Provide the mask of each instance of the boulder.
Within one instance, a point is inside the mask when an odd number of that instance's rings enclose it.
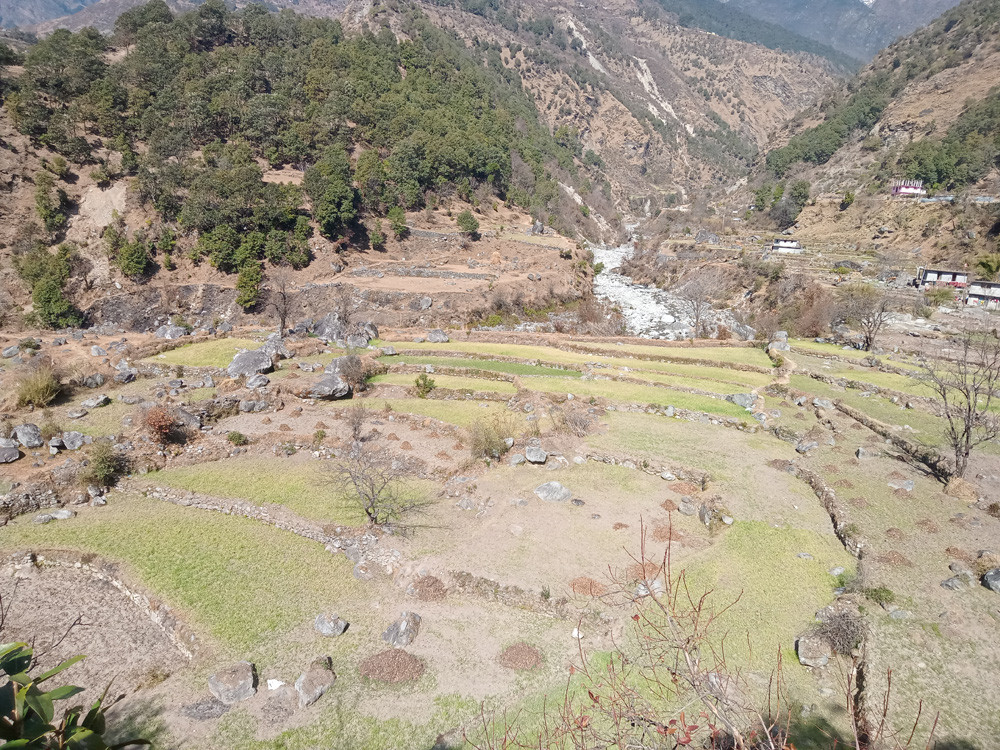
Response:
[[[529,446],[525,450],[525,459],[532,464],[543,464],[546,462],[548,454],[539,447]]]
[[[100,408],[108,405],[111,403],[111,399],[105,394],[101,394],[99,395],[81,402],[81,407],[88,409]]]
[[[558,482],[554,481],[550,481],[541,485],[534,490],[535,494],[542,500],[548,502],[563,502],[568,500],[572,497],[573,493]]]
[[[941,587],[947,589],[956,591],[974,587],[974,579],[971,573],[967,571],[962,571],[940,583]]]
[[[346,333],[346,327],[337,313],[331,312],[313,325],[313,332],[316,337],[326,342],[342,340]]]
[[[914,480],[892,480],[888,482],[888,486],[892,489],[901,490],[908,492],[913,491],[915,484]]]
[[[344,620],[335,613],[332,614],[322,613],[316,617],[314,624],[315,630],[325,637],[334,637],[342,635],[349,628],[349,623]]]
[[[303,708],[316,702],[336,682],[336,675],[333,670],[330,657],[324,656],[314,660],[307,669],[295,680],[295,689],[298,695],[299,708]]]
[[[301,398],[327,399],[336,400],[350,397],[352,392],[351,386],[339,375],[331,372],[313,383],[305,385],[294,393]]]
[[[395,648],[401,648],[410,645],[419,633],[421,618],[418,614],[405,611],[401,613],[400,618],[387,628],[382,635],[382,640],[385,641]]]
[[[291,358],[293,355],[286,347],[282,338],[277,332],[268,336],[264,344],[258,351],[262,351],[266,353],[274,360],[278,360]]]
[[[798,637],[795,644],[797,654],[800,664],[809,667],[822,667],[827,665],[832,655],[832,649],[827,640],[817,635],[809,634]]]
[[[440,329],[435,329],[428,332],[426,339],[428,342],[435,343],[448,343],[450,339],[444,331]]]
[[[354,354],[350,354],[335,358],[325,367],[324,372],[328,374],[340,374],[354,370],[355,372],[359,371],[362,365],[360,356]]]
[[[818,447],[818,441],[807,441],[803,440],[796,445],[796,451],[801,454],[805,454],[814,449]]]
[[[12,463],[20,458],[21,456],[17,441],[4,438],[0,440],[0,464]]]
[[[93,345],[90,350],[91,356],[98,357],[103,357],[107,356],[108,352],[103,348],[99,346]]]
[[[255,350],[238,353],[227,368],[228,377],[235,378],[241,376],[249,377],[255,374],[272,372],[273,366],[271,355],[261,350]]]
[[[15,427],[13,431],[20,444],[26,448],[37,448],[43,446],[44,443],[40,429],[34,424],[26,423]]]
[[[779,341],[775,341],[768,344],[768,349],[771,351],[787,352],[790,351],[790,346],[787,342]]]
[[[188,330],[182,327],[174,325],[165,325],[157,328],[154,334],[156,338],[166,339],[171,340],[180,338],[188,334]]]
[[[982,577],[982,585],[995,593],[1000,594],[1000,568],[995,568],[986,572]]]
[[[832,401],[825,399],[814,398],[812,401],[813,406],[823,409],[833,409],[833,405]]]
[[[83,417],[88,414],[88,410],[78,407],[74,407],[67,410],[66,414],[69,419],[78,419]]]
[[[396,356],[397,352],[395,348],[391,346],[382,346],[381,349],[381,356]]]
[[[16,344],[4,348],[0,354],[3,358],[7,358],[7,359],[15,357],[18,355],[20,350],[18,345]]]
[[[788,332],[783,330],[779,330],[774,333],[772,337],[772,341],[779,342],[787,342],[788,338]]]
[[[82,433],[75,431],[66,431],[61,435],[64,447],[68,450],[79,450],[85,444],[85,437]]]
[[[861,446],[856,450],[855,455],[859,460],[876,458],[880,455],[879,451]]]
[[[751,393],[738,393],[736,394],[730,394],[726,396],[726,400],[739,406],[748,409],[752,408],[757,403],[757,398],[755,394]]]
[[[270,379],[266,375],[259,373],[248,377],[245,384],[248,388],[253,389],[261,388],[266,386],[270,383]]]
[[[118,373],[116,373],[113,379],[116,383],[123,384],[127,384],[135,381],[138,375],[138,370],[131,368],[127,369],[120,369]]]
[[[510,456],[510,457],[508,462],[510,466],[517,466],[523,464],[525,461],[525,456],[521,454],[514,454]]]
[[[214,697],[224,704],[229,705],[251,698],[256,692],[257,684],[257,676],[254,665],[247,661],[241,661],[212,675],[208,682],[210,691]]]

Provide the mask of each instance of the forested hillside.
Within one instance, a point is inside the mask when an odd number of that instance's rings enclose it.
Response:
[[[1000,5],[990,0],[966,0],[924,29],[885,50],[841,92],[825,100],[819,108],[819,123],[797,131],[785,145],[766,154],[767,171],[779,177],[808,165],[827,165],[841,150],[860,149],[864,161],[874,162],[870,175],[880,185],[895,177],[922,179],[932,189],[958,190],[985,178],[1000,158],[1000,92],[995,88],[1000,57]],[[799,122],[812,119],[814,113],[806,112]]]

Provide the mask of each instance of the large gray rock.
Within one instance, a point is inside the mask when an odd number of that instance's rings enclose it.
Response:
[[[790,351],[790,345],[786,342],[778,341],[769,343],[768,349],[772,351]]]
[[[269,336],[262,347],[258,351],[263,351],[269,355],[273,359],[287,359],[292,357],[292,353],[286,347],[283,340],[279,334],[276,333]]]
[[[331,373],[314,382],[303,387],[296,391],[296,395],[302,398],[311,398],[335,400],[350,397],[352,392],[351,386],[336,373]]]
[[[808,441],[804,440],[799,442],[796,446],[796,451],[801,454],[805,454],[814,449],[818,447],[818,441]]]
[[[85,388],[94,389],[101,387],[105,382],[105,376],[101,373],[93,373],[84,377],[82,383]]]
[[[258,373],[267,373],[273,371],[273,362],[271,356],[268,352],[260,350],[255,350],[238,353],[227,368],[228,375],[233,378],[242,376],[249,377]]]
[[[533,446],[528,446],[525,450],[524,456],[527,461],[533,464],[543,464],[546,462],[548,454],[539,447]]]
[[[808,634],[799,637],[796,641],[796,650],[800,664],[810,667],[822,667],[827,665],[832,655],[831,645],[823,638],[817,635]]]
[[[563,502],[568,500],[572,497],[573,493],[558,482],[554,481],[550,481],[541,485],[534,490],[535,494],[542,500],[548,502]]]
[[[955,591],[971,588],[974,586],[974,579],[971,573],[967,571],[962,571],[940,583],[941,587]]]
[[[298,695],[299,708],[303,708],[316,702],[336,682],[336,675],[333,670],[330,657],[326,656],[315,659],[310,665],[307,670],[298,677],[295,682],[295,689]]]
[[[44,443],[40,429],[35,424],[26,423],[14,427],[14,434],[21,445],[28,449],[41,447]]]
[[[230,705],[250,698],[256,693],[257,683],[257,677],[254,665],[247,661],[241,661],[212,675],[209,679],[209,691],[223,704]]]
[[[382,640],[396,648],[400,648],[410,645],[418,634],[421,622],[421,618],[418,614],[405,611],[401,613],[400,618],[387,628],[382,635]]]
[[[108,405],[111,403],[111,399],[105,394],[99,394],[99,395],[81,402],[81,407],[88,409],[100,408]]]
[[[2,357],[7,359],[15,357],[18,355],[20,350],[18,345],[15,344],[7,347],[2,350]]]
[[[344,620],[336,613],[321,613],[316,618],[314,624],[315,630],[325,637],[336,637],[342,635],[349,628],[349,623]]]
[[[337,313],[331,312],[313,325],[313,332],[316,337],[326,342],[342,340],[346,334],[346,327]]]
[[[426,338],[428,342],[435,343],[448,343],[450,339],[442,329],[436,329],[429,331]]]
[[[93,345],[90,350],[91,356],[98,357],[104,357],[108,355],[108,352],[103,348],[97,345]]]
[[[861,446],[856,450],[855,454],[858,459],[868,459],[875,458],[879,457],[880,453],[879,451],[868,448]]]
[[[21,456],[17,440],[2,438],[0,441],[0,464],[11,463],[19,459]]]
[[[352,370],[356,370],[361,367],[361,359],[359,355],[350,354],[335,358],[325,367],[324,372],[328,374],[340,374]]]
[[[82,433],[75,431],[66,431],[61,435],[64,447],[68,450],[79,450],[85,444],[85,437]]]
[[[995,568],[986,572],[982,577],[982,585],[996,593],[1000,594],[1000,568]]]
[[[755,405],[757,401],[757,397],[752,393],[739,393],[735,394],[726,395],[726,400],[744,408],[749,409]]]
[[[180,338],[188,334],[186,329],[180,326],[172,325],[164,325],[157,329],[154,334],[156,338],[166,339],[171,340]]]

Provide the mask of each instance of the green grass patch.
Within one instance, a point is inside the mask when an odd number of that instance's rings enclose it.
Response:
[[[428,417],[462,427],[467,427],[506,409],[504,405],[491,402],[484,403],[473,400],[450,400],[410,398],[398,399],[386,399],[375,396],[363,400],[366,406],[376,412],[387,406],[393,411]]]
[[[385,360],[390,363],[397,363],[415,365],[430,365],[438,367],[446,367],[465,368],[523,376],[545,375],[572,378],[579,378],[583,374],[576,370],[566,370],[544,366],[477,358],[445,357],[410,355],[402,355]],[[546,352],[555,350],[543,350]]]
[[[714,399],[710,397],[632,383],[607,380],[581,380],[568,383],[564,380],[543,377],[523,378],[522,383],[527,390],[555,393],[572,393],[578,397],[590,397],[601,398],[617,402],[624,402],[676,407],[729,417],[748,417],[747,412],[741,407],[721,399]]]
[[[365,585],[353,579],[350,562],[344,556],[331,556],[321,545],[249,519],[178,506],[137,496],[117,499],[98,512],[85,513],[71,520],[40,526],[25,518],[4,528],[3,543],[4,550],[57,548],[90,552],[125,565],[138,582],[183,611],[195,627],[209,634],[231,653],[250,660],[272,660],[284,635],[307,624],[325,607],[348,598],[365,599]]]
[[[225,338],[209,340],[182,346],[155,356],[145,359],[149,363],[199,367],[226,367],[240,350],[258,349],[261,345],[261,341],[241,338]]]
[[[711,361],[734,364],[747,364],[765,367],[773,367],[773,363],[762,349],[755,347],[703,346],[664,346],[629,344],[577,343],[583,348],[606,352],[620,352],[673,359],[687,359]]]
[[[468,377],[433,374],[428,374],[434,381],[437,388],[467,392],[475,392],[480,391],[513,394],[518,390],[509,382],[491,379]],[[370,382],[374,384],[387,384],[414,387],[417,374],[413,373],[389,373],[373,377]]]

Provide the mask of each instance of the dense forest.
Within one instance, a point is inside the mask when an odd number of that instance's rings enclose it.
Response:
[[[142,201],[156,211],[156,225],[131,235],[119,220],[104,232],[108,252],[124,274],[141,280],[156,264],[169,270],[177,234],[197,236],[191,260],[205,259],[221,271],[241,273],[241,284],[251,291],[260,280],[262,262],[300,267],[309,262],[308,240],[314,228],[333,241],[344,236],[376,246],[386,240],[378,216],[399,236],[406,231],[402,213],[453,195],[475,204],[503,200],[545,218],[559,193],[552,170],[569,178],[582,166],[582,152],[574,132],[550,132],[540,121],[516,74],[506,70],[497,57],[433,27],[417,9],[402,13],[402,42],[387,28],[347,35],[338,21],[310,18],[286,11],[276,14],[257,4],[233,14],[221,0],[208,0],[195,11],[174,17],[162,0],[155,0],[121,15],[110,38],[88,28],[76,33],[60,30],[31,47],[24,56],[21,76],[6,83],[6,105],[19,131],[59,154],[36,179],[36,205],[50,240],[57,240],[67,220],[66,194],[59,185],[71,168],[86,170],[101,183],[133,176]],[[262,166],[303,169],[302,186],[264,182]],[[586,169],[597,177],[597,164]]]
[[[781,177],[797,162],[824,164],[843,146],[875,125],[891,101],[909,85],[956,66],[969,59],[982,44],[996,44],[1000,30],[1000,5],[993,0],[966,0],[927,27],[881,53],[869,68],[848,83],[846,91],[827,97],[821,108],[823,122],[794,136],[787,145],[769,152],[765,164],[773,175]],[[880,178],[887,179],[893,176],[919,177],[933,187],[960,187],[980,179],[1000,154],[1000,118],[997,114],[997,93],[980,104],[970,103],[965,113],[942,140],[921,141],[905,149],[899,157],[883,160]],[[864,141],[864,149],[878,151],[882,146],[878,138]]]

